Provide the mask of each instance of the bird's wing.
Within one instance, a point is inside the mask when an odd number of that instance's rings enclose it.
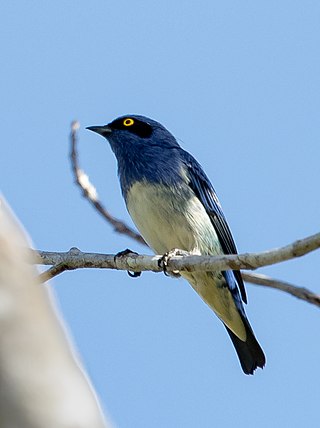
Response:
[[[204,206],[217,233],[220,243],[225,254],[237,254],[236,246],[219,201],[214,189],[211,183],[199,163],[188,153],[184,151],[184,158],[186,161],[187,173],[189,180],[189,185]],[[233,271],[237,283],[241,294],[242,299],[246,304],[247,302],[246,292],[240,271]]]

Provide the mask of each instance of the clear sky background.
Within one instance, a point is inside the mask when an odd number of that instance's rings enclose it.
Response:
[[[33,239],[36,247],[43,250],[64,251],[75,245],[84,251],[115,253],[128,247],[145,254],[146,249],[113,231],[82,197],[73,183],[68,158],[69,124],[74,119],[80,120],[80,162],[96,186],[102,200],[114,214],[130,222],[120,192],[116,174],[116,162],[108,144],[100,137],[85,130],[85,126],[107,123],[119,115],[130,113],[145,114],[163,123],[200,162],[216,188],[240,252],[271,249],[319,231],[320,207],[319,200],[320,28],[320,1],[112,1],[22,1],[10,0],[0,5],[1,80],[1,139],[0,174],[2,191]],[[243,374],[230,341],[222,325],[186,282],[167,278],[161,274],[144,273],[139,279],[131,279],[125,272],[88,270],[63,273],[52,282],[59,306],[103,406],[118,427],[185,427],[316,427],[319,423],[319,398],[320,324],[319,309],[280,292],[248,284],[248,316],[267,355],[267,366],[249,378]],[[304,258],[261,270],[265,273],[317,291],[319,287],[319,251]]]

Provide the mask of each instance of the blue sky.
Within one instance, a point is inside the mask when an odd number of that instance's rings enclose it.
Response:
[[[64,2],[11,0],[0,5],[1,87],[2,139],[0,169],[2,191],[40,250],[63,251],[75,245],[84,251],[115,253],[128,247],[146,253],[145,248],[114,232],[81,196],[72,179],[68,158],[69,123],[74,119],[80,120],[80,162],[97,188],[101,199],[114,214],[130,222],[120,194],[114,157],[108,145],[99,137],[85,130],[85,126],[106,123],[120,115],[128,113],[144,114],[162,122],[201,163],[216,188],[240,251],[258,251],[276,247],[319,231],[320,206],[318,194],[320,149],[319,142],[320,80],[320,3],[316,1],[208,1],[146,2],[71,1]],[[317,371],[320,355],[318,309],[277,291],[247,285],[249,300],[247,313],[267,356],[267,367],[252,377],[243,375],[229,339],[221,324],[185,281],[165,278],[162,274],[145,273],[138,279],[130,279],[125,272],[82,270],[63,274],[52,282],[59,306],[104,408],[118,427],[248,427],[317,426],[320,385]],[[319,252],[301,259],[261,270],[265,273],[318,291]]]

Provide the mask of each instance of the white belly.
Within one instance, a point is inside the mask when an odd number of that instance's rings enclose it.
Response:
[[[158,185],[151,185],[144,183],[135,183],[130,189],[127,196],[127,208],[135,224],[146,241],[156,253],[161,254],[173,249],[178,248],[183,250],[200,254],[221,254],[222,250],[215,231],[209,218],[203,206],[195,195],[190,191],[188,197],[179,190],[161,187]]]

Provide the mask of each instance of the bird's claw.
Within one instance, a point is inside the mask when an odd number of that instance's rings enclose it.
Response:
[[[126,256],[130,254],[138,255],[138,253],[131,250],[127,248],[127,249],[124,250],[117,253],[114,257],[114,262],[116,262],[116,259],[121,257]],[[135,272],[127,271],[127,273],[130,277],[135,278],[140,277],[142,272],[140,271]]]
[[[184,256],[190,254],[185,251],[178,249],[175,248],[165,253],[158,261],[158,265],[163,271],[166,276],[170,276],[173,277],[178,278],[181,276],[179,272],[180,271],[172,271],[168,272],[167,267],[168,267],[168,263],[171,257],[180,256]]]
[[[169,276],[169,273],[167,272],[168,260],[169,258],[168,253],[166,253],[158,260],[158,264],[159,268],[161,268],[166,276]]]
[[[141,271],[131,272],[132,271],[127,271],[127,273],[130,277],[135,278],[140,277],[142,273]]]

